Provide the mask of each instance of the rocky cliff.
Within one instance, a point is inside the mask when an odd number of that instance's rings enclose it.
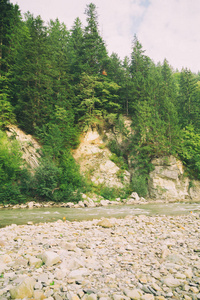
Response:
[[[163,157],[155,159],[152,162],[155,168],[150,174],[150,178],[148,184],[149,193],[149,197],[153,199],[159,199],[171,201],[178,200],[184,200],[188,199],[195,200],[200,200],[200,182],[196,181],[190,181],[189,178],[184,175],[184,168],[182,162],[178,160],[175,157],[171,156],[169,157]]]
[[[83,135],[79,146],[73,153],[74,158],[80,166],[80,170],[82,174],[90,179],[94,183],[98,185],[101,184],[108,187],[121,188],[130,183],[131,174],[127,171],[122,171],[111,159],[112,154],[104,142],[102,138],[96,129],[90,129],[87,133]],[[200,181],[191,181],[184,173],[184,168],[182,162],[171,156],[169,157],[163,157],[154,159],[152,162],[155,168],[150,174],[149,183],[148,181],[149,198],[151,199],[167,201],[188,200],[200,201]],[[29,167],[33,170],[35,168],[39,165],[40,151],[41,148],[37,141],[30,135],[26,134],[16,126],[12,125],[7,132],[7,136],[15,138],[19,141],[24,159]],[[108,133],[107,138],[113,138],[112,134]],[[119,134],[119,143],[123,141]]]
[[[16,139],[19,143],[21,148],[22,154],[23,159],[24,159],[28,166],[29,167],[32,169],[36,168],[39,165],[40,151],[41,148],[38,142],[30,135],[25,134],[25,132],[20,129],[16,126],[14,125],[10,125],[8,128],[7,132],[6,132],[8,137],[12,137]]]
[[[90,178],[93,183],[98,184],[102,184],[111,187],[123,188],[125,183],[126,184],[130,182],[130,173],[127,171],[123,172],[121,177],[121,171],[119,167],[110,159],[111,153],[104,143],[97,130],[90,130],[83,136],[78,148],[74,151],[73,155],[75,159],[80,166],[80,170],[83,175]],[[120,179],[123,177],[123,180]]]

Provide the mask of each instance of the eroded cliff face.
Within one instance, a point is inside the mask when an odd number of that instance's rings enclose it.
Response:
[[[6,132],[8,137],[12,137],[16,139],[19,143],[22,151],[22,157],[25,161],[26,162],[28,167],[33,170],[39,165],[40,151],[41,148],[37,141],[30,135],[25,134],[23,131],[16,126],[14,125],[10,125],[8,128],[7,132]]]
[[[90,130],[83,136],[80,144],[78,148],[74,151],[73,155],[75,159],[80,166],[80,170],[83,175],[90,178],[93,183],[98,184],[102,184],[106,186],[111,187],[123,188],[125,183],[126,184],[130,182],[130,172],[125,171],[123,175],[123,180],[120,179],[121,170],[115,163],[110,160],[111,153],[104,143],[102,139],[96,129]]]
[[[149,197],[153,199],[170,200],[168,201],[181,200],[188,200],[186,199],[200,200],[200,183],[197,181],[191,182],[188,177],[184,176],[184,168],[182,162],[178,160],[175,157],[171,156],[169,157],[164,157],[155,159],[151,162],[155,167],[154,171],[150,172],[150,178],[148,183],[149,193]]]
[[[110,158],[112,154],[95,128],[94,130],[90,130],[84,135],[83,135],[79,146],[73,153],[74,158],[80,166],[81,173],[97,185],[101,184],[110,187],[121,188],[130,183],[130,173],[127,171],[123,172]],[[155,159],[152,162],[155,167],[154,171],[151,172],[148,184],[149,196],[150,199],[161,200],[165,201],[188,200],[200,201],[200,181],[190,181],[189,178],[184,175],[184,168],[182,162],[171,156],[169,157],[163,157]],[[26,134],[16,126],[11,125],[7,132],[7,136],[15,138],[19,141],[24,159],[32,171],[39,165],[39,161],[41,148],[37,141],[30,135]],[[107,137],[112,139],[114,137],[109,133]],[[119,144],[122,139],[119,134]]]

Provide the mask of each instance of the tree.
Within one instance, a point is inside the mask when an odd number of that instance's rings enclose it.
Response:
[[[109,113],[115,114],[120,111],[121,107],[118,103],[118,91],[120,87],[114,82],[105,79],[101,77],[95,76],[90,76],[84,73],[82,76],[79,86],[79,94],[77,97],[78,108],[78,112],[80,116],[80,122],[82,119],[84,124],[91,125],[96,122],[101,121],[107,117]]]
[[[20,16],[19,7],[16,5],[11,4],[8,0],[0,0],[0,76],[4,75],[8,72],[9,68],[10,59],[12,59],[12,51],[13,40],[16,39],[16,30],[17,26],[20,21]]]
[[[83,34],[82,24],[79,18],[76,18],[76,19],[72,28],[69,43],[70,48],[71,46],[71,56],[70,71],[72,75],[73,73],[73,83],[78,84],[80,81],[81,74],[84,72],[84,38]]]
[[[13,110],[14,110],[12,106],[8,100],[7,99],[7,95],[5,93],[1,93],[3,94],[0,94],[0,129],[4,129],[10,124],[15,122],[15,116]]]
[[[184,68],[181,72],[180,76],[179,89],[179,96],[178,111],[179,113],[181,126],[182,128],[191,124],[195,125],[198,128],[200,128],[199,113],[200,115],[200,100],[198,90],[197,79],[193,73],[189,70]]]
[[[132,83],[131,88],[132,98],[129,104],[129,110],[131,114],[135,114],[136,110],[136,105],[143,101],[147,99],[148,95],[149,84],[149,71],[151,67],[152,63],[149,57],[145,56],[143,48],[136,35],[134,36],[133,49],[131,54],[130,73],[132,79]]]
[[[95,4],[91,3],[86,7],[85,13],[87,17],[87,26],[85,27],[84,34],[84,56],[85,72],[91,75],[95,75],[95,76],[101,73],[105,68],[106,63],[108,58],[106,49],[105,44],[99,33],[98,26],[96,7]]]

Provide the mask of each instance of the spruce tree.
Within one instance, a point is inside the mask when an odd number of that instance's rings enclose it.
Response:
[[[107,57],[107,52],[104,41],[103,40],[99,33],[98,24],[98,20],[97,15],[96,8],[95,4],[91,3],[86,7],[85,13],[87,17],[87,26],[85,27],[84,34],[84,58],[85,72],[91,75],[96,75],[94,76],[101,74],[105,67],[107,63],[108,55]]]

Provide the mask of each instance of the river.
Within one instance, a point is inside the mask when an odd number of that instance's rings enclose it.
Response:
[[[69,221],[76,221],[86,220],[99,219],[103,217],[109,218],[113,217],[118,218],[123,218],[128,215],[137,215],[141,214],[150,215],[179,215],[188,214],[192,212],[200,213],[200,203],[171,203],[167,204],[163,203],[158,203],[154,204],[150,204],[138,205],[129,205],[109,206],[105,207],[85,208],[65,208],[61,207],[45,208],[23,209],[0,209],[0,228],[13,224],[21,225],[29,222],[38,223],[53,222],[59,219],[65,219]]]

